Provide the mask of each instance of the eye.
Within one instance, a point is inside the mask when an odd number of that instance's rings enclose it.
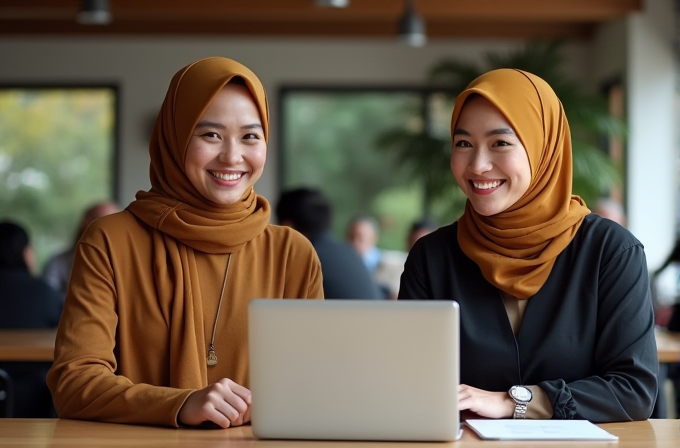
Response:
[[[511,140],[495,140],[497,141],[493,142],[492,147],[505,149],[507,148],[508,149],[512,148],[516,146],[516,142],[514,142]]]
[[[456,141],[454,145],[456,147],[472,147],[472,145],[469,141],[461,139],[461,140]]]
[[[201,137],[204,137],[208,139],[221,139],[220,135],[216,132],[211,131],[201,134]]]
[[[242,138],[243,141],[254,144],[261,140],[262,140],[262,136],[258,133],[246,133]]]

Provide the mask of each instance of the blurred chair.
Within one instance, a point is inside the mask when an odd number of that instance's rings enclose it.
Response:
[[[13,383],[12,379],[6,371],[0,369],[0,418],[12,418],[13,414],[13,402],[14,398]]]

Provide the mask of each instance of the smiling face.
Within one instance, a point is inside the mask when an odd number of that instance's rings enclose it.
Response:
[[[451,168],[458,184],[467,197],[476,212],[484,216],[491,216],[506,210],[518,201],[527,190],[531,181],[531,169],[526,150],[513,129],[499,110],[483,97],[476,95],[467,99],[460,114],[453,133],[453,148],[451,158]]]
[[[258,109],[247,87],[237,84],[229,83],[219,92],[205,111],[196,126],[188,144],[185,160],[185,172],[191,183],[206,200],[218,205],[228,205],[236,203],[243,195],[261,176],[266,158],[266,142]]]

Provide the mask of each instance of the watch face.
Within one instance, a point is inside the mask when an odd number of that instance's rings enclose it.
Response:
[[[532,397],[532,393],[528,388],[521,386],[513,386],[511,389],[511,394],[515,399],[526,402],[530,401]]]

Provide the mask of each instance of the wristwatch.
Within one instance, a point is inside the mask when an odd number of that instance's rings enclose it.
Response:
[[[515,408],[513,418],[516,419],[524,419],[526,412],[528,404],[532,399],[532,394],[531,390],[524,386],[516,385],[511,387],[508,393],[515,403]]]

